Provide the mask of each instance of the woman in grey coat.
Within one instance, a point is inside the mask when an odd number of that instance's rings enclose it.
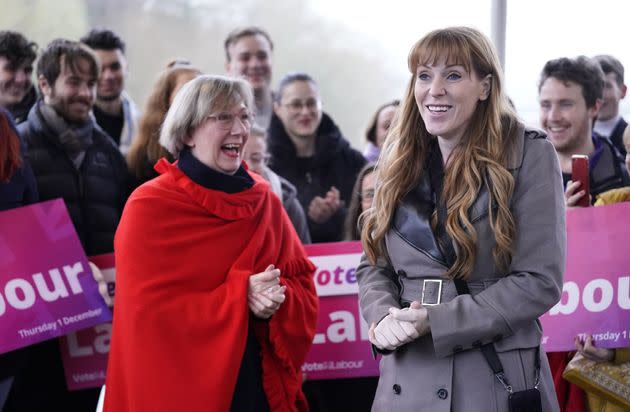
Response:
[[[534,396],[540,396],[540,411],[559,411],[547,360],[540,345],[542,332],[538,318],[560,299],[566,252],[565,211],[561,174],[554,149],[542,133],[524,128],[518,121],[502,89],[502,74],[497,54],[487,37],[475,29],[457,27],[433,31],[413,45],[408,63],[412,75],[400,112],[400,120],[388,135],[377,169],[377,185],[373,207],[363,214],[362,238],[365,254],[357,271],[361,311],[370,326],[369,338],[374,348],[382,353],[379,383],[372,411],[489,412],[509,411],[510,391],[514,399],[529,390],[522,410],[534,411]],[[498,357],[503,374],[487,360]]]

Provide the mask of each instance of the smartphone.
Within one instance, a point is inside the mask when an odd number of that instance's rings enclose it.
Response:
[[[577,206],[582,207],[590,207],[590,196],[589,161],[588,156],[584,155],[572,155],[572,177],[571,179],[573,182],[577,181],[582,182],[578,190],[580,191],[585,190],[585,195],[578,200]]]

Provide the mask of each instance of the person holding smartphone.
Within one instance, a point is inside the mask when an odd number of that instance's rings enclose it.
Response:
[[[557,152],[560,162],[565,188],[565,199],[568,207],[575,207],[584,196],[591,196],[591,204],[599,193],[612,189],[630,185],[630,178],[623,165],[623,161],[619,153],[609,141],[593,132],[593,123],[601,108],[604,84],[604,74],[600,67],[594,60],[583,55],[573,59],[565,57],[548,61],[542,70],[539,85],[540,122]],[[588,177],[590,182],[589,191],[585,190],[581,181],[573,181],[572,174],[573,155],[585,155],[589,157]]]
[[[418,41],[409,53],[410,82],[401,103],[399,118],[387,139],[378,164],[374,205],[363,214],[362,240],[365,253],[357,270],[361,313],[370,326],[369,337],[374,349],[382,353],[378,386],[372,410],[455,412],[559,411],[552,378],[540,341],[542,334],[538,318],[560,299],[566,254],[565,208],[560,170],[553,147],[541,132],[525,128],[518,120],[503,90],[503,72],[491,40],[477,30],[461,26],[433,31]]]

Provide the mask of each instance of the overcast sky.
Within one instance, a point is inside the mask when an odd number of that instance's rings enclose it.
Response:
[[[579,55],[611,54],[618,58],[630,73],[630,2],[623,0],[540,0],[508,1],[507,9],[506,58],[506,87],[522,118],[532,125],[538,125],[537,81],[540,71],[547,60],[563,56],[572,57]],[[476,27],[488,35],[491,31],[491,0],[456,0],[431,2],[423,0],[312,0],[311,5],[314,12],[343,24],[383,47],[387,54],[382,57],[390,62],[392,70],[400,73],[402,91],[408,79],[406,58],[412,44],[429,31],[438,28],[455,25],[466,25]],[[630,96],[622,102],[622,114],[630,115]]]

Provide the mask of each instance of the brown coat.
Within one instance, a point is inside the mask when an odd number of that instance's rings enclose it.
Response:
[[[488,216],[488,194],[485,188],[481,190],[470,216],[477,232],[477,251],[475,267],[469,279],[471,294],[458,296],[453,282],[443,282],[442,304],[427,307],[432,332],[382,357],[380,363],[380,379],[372,411],[419,412],[500,412],[508,410],[507,393],[494,376],[477,345],[494,342],[508,379],[516,391],[532,388],[534,384],[534,355],[542,334],[538,317],[551,308],[560,298],[565,267],[566,242],[565,209],[561,174],[555,150],[539,131],[519,131],[508,166],[515,178],[515,189],[511,202],[511,209],[517,228],[512,262],[508,273],[501,273],[495,265],[492,255],[494,239]],[[364,257],[357,271],[361,311],[368,324],[379,321],[388,314],[388,307],[401,307],[399,300],[420,300],[422,278],[441,278],[447,269],[424,243],[411,240],[393,225],[386,237],[387,259],[381,258],[376,266],[371,266]],[[544,412],[554,412],[559,410],[546,356],[541,349],[541,381],[540,388]],[[403,280],[402,289],[396,282]]]

